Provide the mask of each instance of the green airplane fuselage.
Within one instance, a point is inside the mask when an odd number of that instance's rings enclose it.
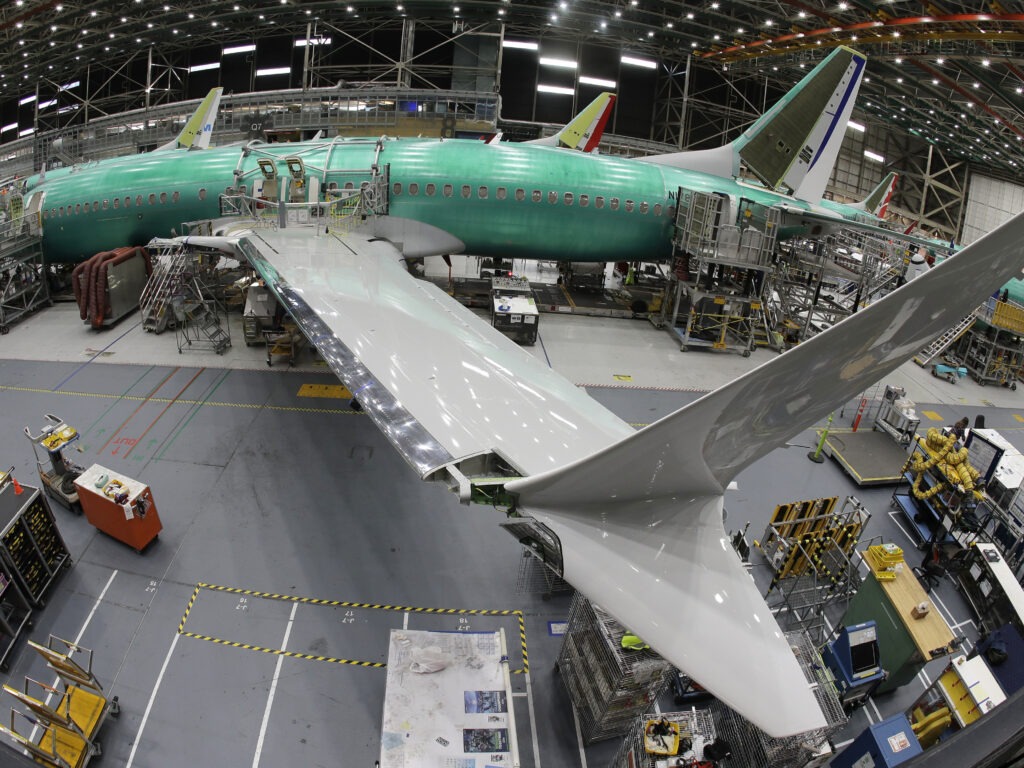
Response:
[[[250,194],[261,175],[256,162],[262,156],[274,160],[279,177],[288,176],[284,157],[302,157],[308,177],[319,177],[322,191],[329,185],[368,179],[372,164],[389,165],[390,215],[431,224],[464,242],[466,254],[574,261],[660,260],[669,258],[677,191],[717,193],[729,196],[731,215],[761,229],[765,207],[782,202],[800,208],[799,201],[723,178],[639,161],[523,144],[487,145],[476,140],[384,140],[378,154],[377,141],[309,142],[285,145],[234,146],[195,151],[164,151],[116,158],[48,172],[44,179],[27,179],[27,194],[43,192],[43,251],[48,262],[78,262],[98,252],[183,232],[181,223],[220,217],[218,196],[245,183]],[[778,232],[782,238],[804,232],[798,227]]]

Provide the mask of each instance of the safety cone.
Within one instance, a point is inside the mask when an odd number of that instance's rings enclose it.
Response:
[[[24,489],[12,474],[11,479],[16,496],[17,495],[22,495]]]

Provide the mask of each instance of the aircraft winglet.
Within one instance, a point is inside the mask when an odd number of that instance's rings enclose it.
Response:
[[[176,149],[205,149],[209,147],[210,140],[220,101],[223,91],[223,87],[216,87],[211,90],[199,105],[197,109],[174,140],[158,148],[159,150]]]
[[[586,152],[591,152],[597,149],[617,97],[610,92],[603,92],[559,131],[551,136],[526,142],[541,145],[566,147]]]

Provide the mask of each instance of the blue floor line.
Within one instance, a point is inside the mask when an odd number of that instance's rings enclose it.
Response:
[[[538,341],[540,342],[544,356],[549,368],[553,368],[549,357],[547,352],[546,347],[540,334],[538,332]]]
[[[126,330],[120,335],[79,366],[67,376],[64,380],[54,387],[51,391],[58,391],[69,381],[83,369],[120,340],[130,332],[141,324],[137,322]]]

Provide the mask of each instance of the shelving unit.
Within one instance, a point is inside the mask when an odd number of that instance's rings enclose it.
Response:
[[[21,196],[18,196],[18,206],[12,206],[12,215],[19,210],[17,217],[0,226],[0,334],[7,333],[11,324],[38,308],[52,303],[49,293],[37,218],[33,215],[25,216],[20,213]]]
[[[23,485],[23,492],[19,497],[10,485],[5,485],[0,494],[0,568],[12,579],[28,602],[37,607],[44,607],[46,595],[62,568],[71,564],[70,554],[57,527],[52,513],[39,489]]]
[[[644,737],[646,725],[649,720],[664,719],[679,726],[680,736],[689,740],[692,748],[685,751],[681,749],[678,756],[685,758],[691,755],[695,759],[700,759],[703,755],[704,746],[715,740],[716,734],[713,718],[709,710],[698,710],[694,708],[688,711],[654,714],[646,714],[636,718],[609,768],[656,768],[657,762],[666,759],[665,756],[651,754],[646,751],[644,744]]]
[[[586,744],[627,733],[636,717],[648,711],[668,681],[671,665],[651,650],[624,650],[620,643],[626,630],[602,609],[577,592],[570,607],[567,628],[556,664],[579,716],[582,739]]]

